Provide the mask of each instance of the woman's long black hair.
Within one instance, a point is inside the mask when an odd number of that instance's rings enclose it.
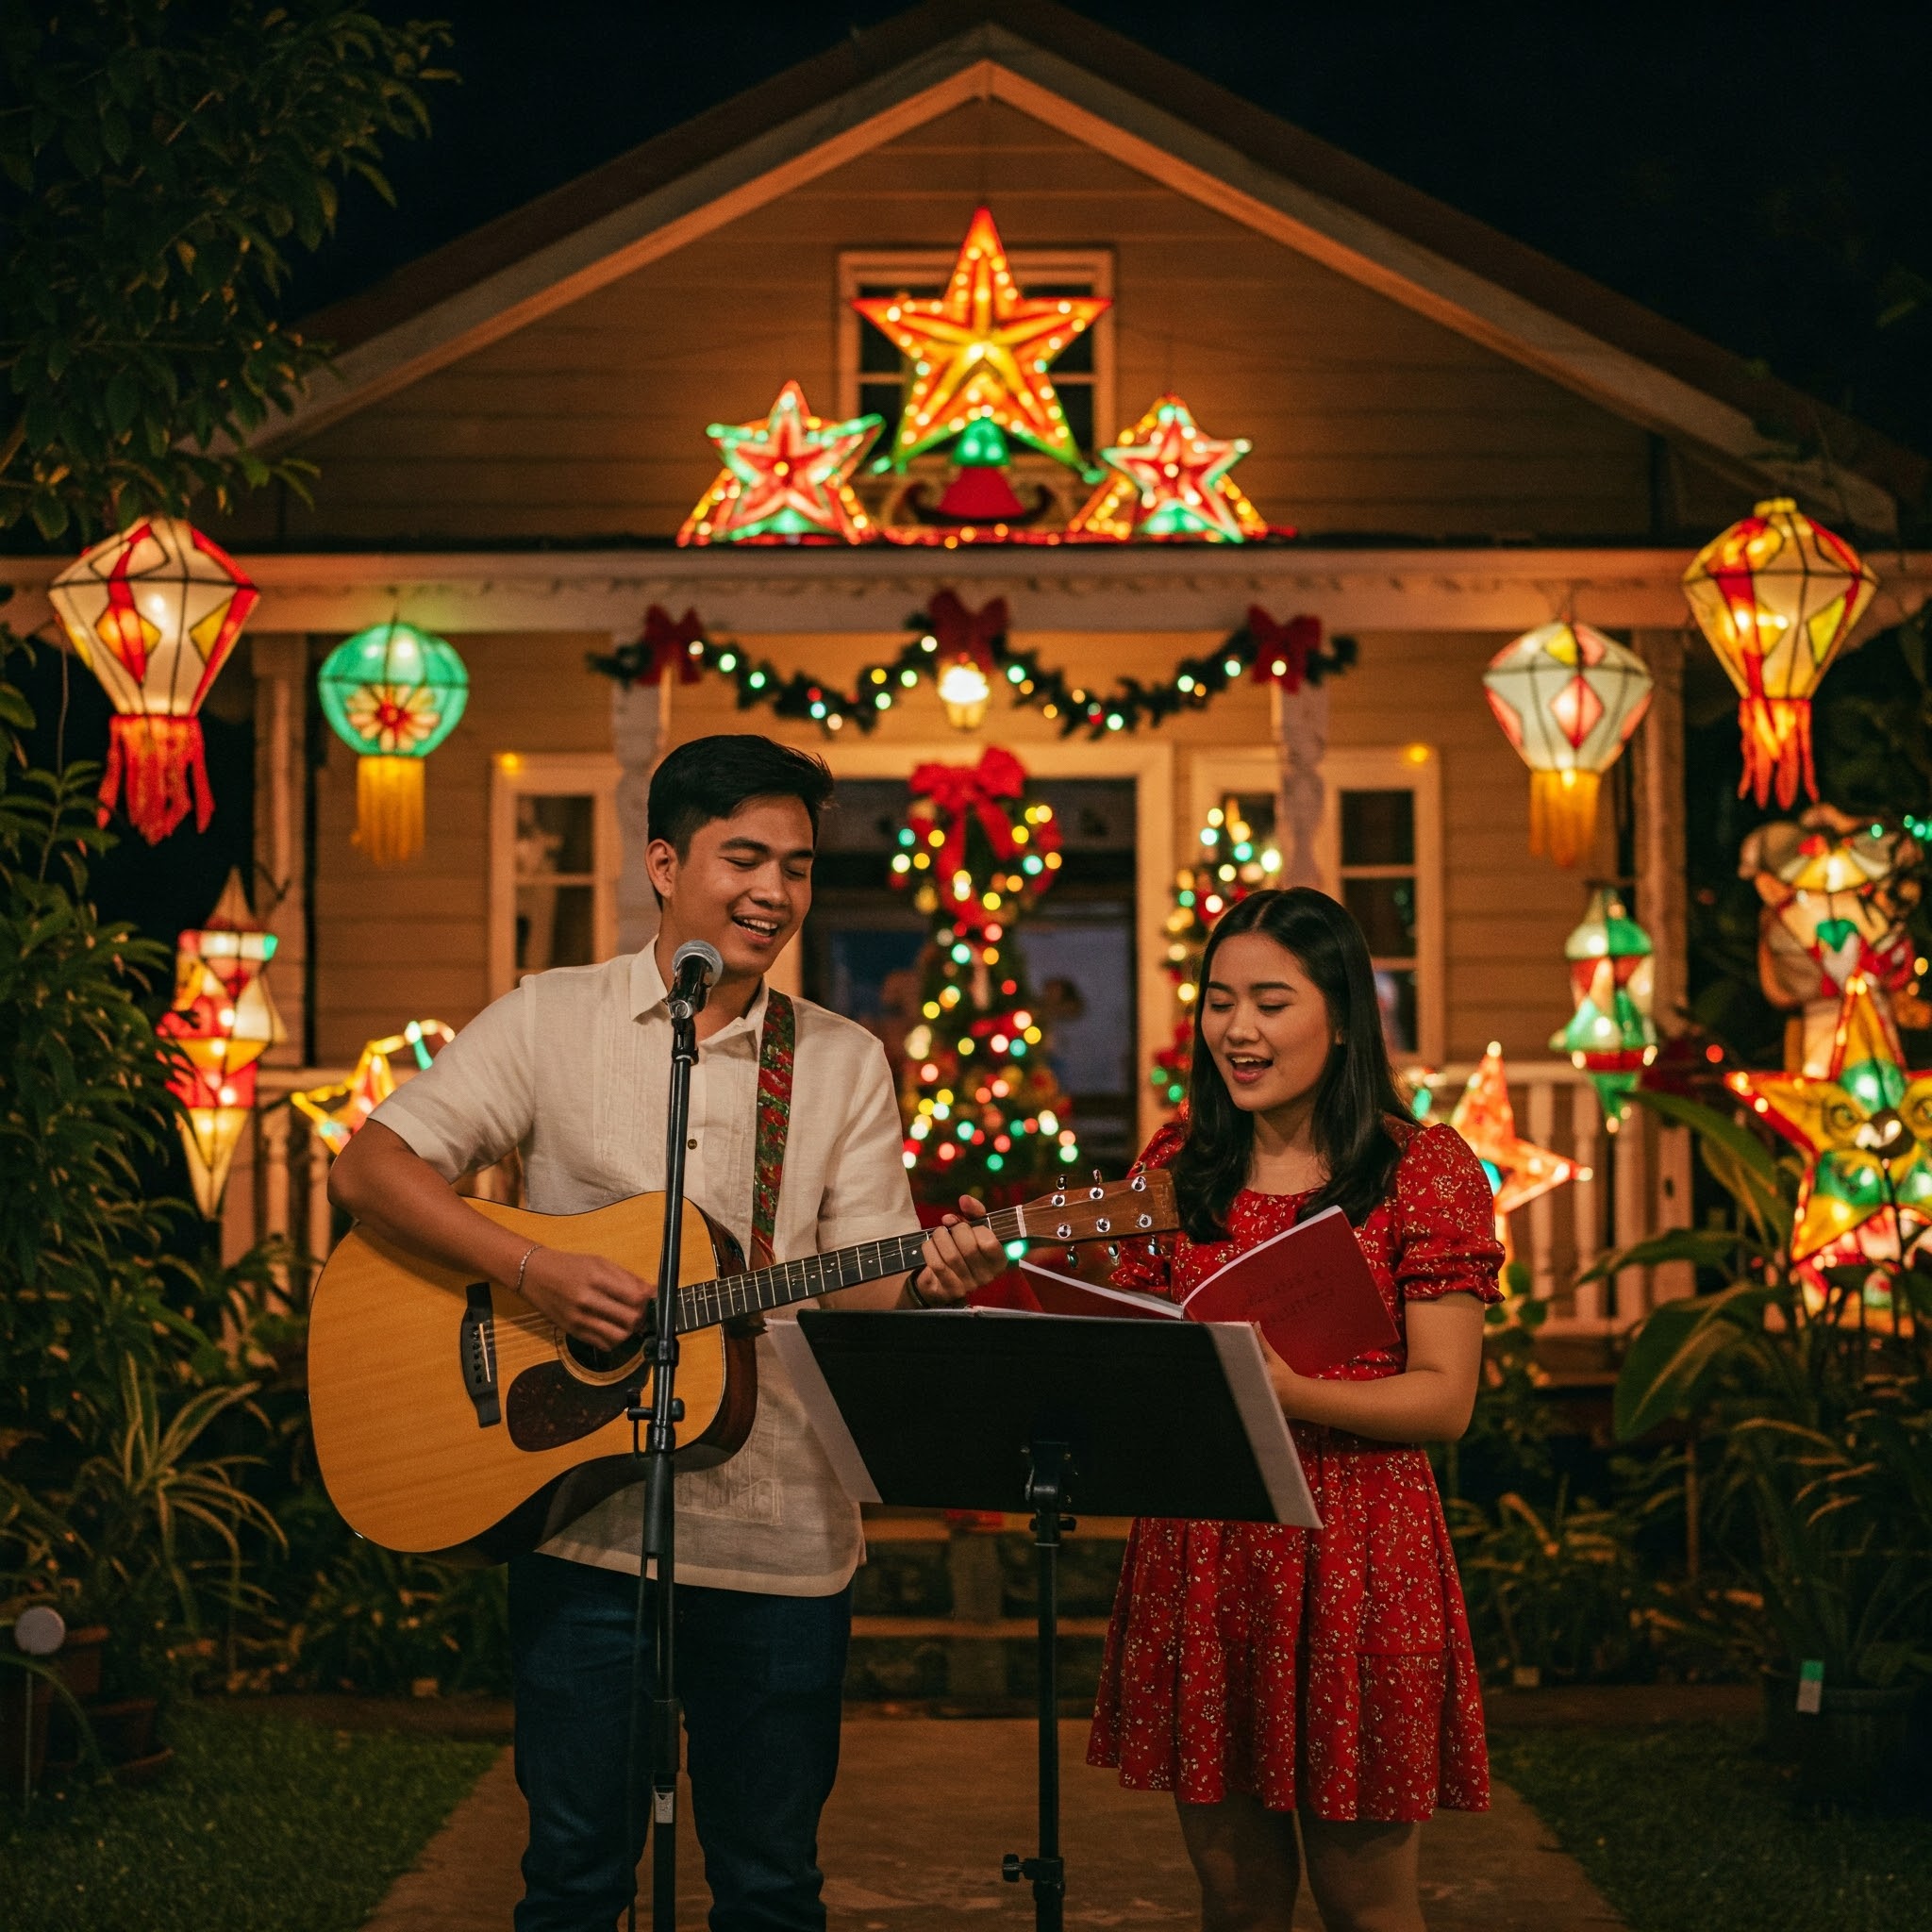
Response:
[[[1388,1119],[1407,1117],[1391,1073],[1367,942],[1357,921],[1339,902],[1319,891],[1299,887],[1260,891],[1234,905],[1216,924],[1205,949],[1195,1007],[1187,1138],[1173,1165],[1185,1230],[1197,1242],[1225,1239],[1227,1210],[1247,1181],[1254,1139],[1253,1115],[1237,1108],[1203,1038],[1202,1020],[1216,956],[1224,941],[1241,934],[1259,933],[1290,951],[1323,996],[1332,1026],[1340,1036],[1316,1091],[1313,1139],[1330,1177],[1303,1211],[1307,1215],[1338,1205],[1357,1226],[1385,1194],[1401,1151]]]

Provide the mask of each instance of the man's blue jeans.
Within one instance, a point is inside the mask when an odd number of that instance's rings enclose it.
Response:
[[[693,1817],[712,1899],[711,1932],[822,1932],[825,1923],[817,1857],[817,1822],[837,1773],[842,1679],[850,1627],[850,1589],[826,1597],[787,1597],[681,1586],[677,1590],[677,1679],[685,1716]],[[626,1856],[625,1802],[635,1577],[535,1554],[510,1564],[510,1624],[515,1663],[515,1773],[530,1807],[530,1841],[522,1865],[526,1892],[514,1916],[516,1932],[608,1932],[627,1906],[649,1820],[648,1730],[641,1724],[638,1832]]]

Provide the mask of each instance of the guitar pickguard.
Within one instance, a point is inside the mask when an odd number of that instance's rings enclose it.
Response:
[[[627,1384],[589,1384],[572,1375],[559,1362],[549,1362],[524,1370],[511,1381],[505,1402],[505,1417],[511,1441],[520,1451],[536,1452],[560,1447],[591,1434],[623,1414],[630,1403]]]

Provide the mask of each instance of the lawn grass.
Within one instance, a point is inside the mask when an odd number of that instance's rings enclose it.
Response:
[[[150,1789],[124,1792],[92,1790],[39,1797],[24,1817],[17,1794],[0,1804],[0,1924],[28,1932],[92,1932],[114,1925],[154,1932],[344,1932],[358,1926],[475,1782],[501,1747],[491,1743],[386,1733],[354,1734],[215,1703],[179,1708],[167,1728],[178,1757],[167,1774]]]
[[[1493,1769],[1531,1805],[1635,1932],[1911,1932],[1932,1925],[1932,1819],[1805,1818],[1792,1807],[1790,1771],[1758,1755],[1752,1724],[1717,1724],[1638,1728],[1496,1729],[1490,1738]]]

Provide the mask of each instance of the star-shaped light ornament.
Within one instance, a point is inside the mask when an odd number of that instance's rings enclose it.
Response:
[[[1499,1238],[1508,1246],[1507,1216],[1568,1181],[1591,1177],[1588,1170],[1551,1151],[1521,1139],[1517,1134],[1500,1042],[1491,1041],[1467,1082],[1448,1120],[1483,1163],[1493,1189]]]
[[[1138,538],[1238,542],[1268,535],[1267,523],[1227,473],[1252,447],[1246,439],[1210,439],[1198,428],[1185,401],[1170,391],[1158,398],[1141,420],[1098,455],[1117,474],[1102,484],[1069,525],[1068,534],[1103,537],[1124,541]]]
[[[349,1080],[291,1093],[289,1098],[334,1157],[341,1153],[376,1108],[415,1073],[427,1069],[437,1053],[456,1037],[453,1029],[437,1020],[411,1021],[398,1035],[367,1041]]]
[[[811,414],[801,385],[788,381],[765,419],[739,425],[712,424],[706,432],[723,455],[724,467],[677,532],[680,546],[743,541],[767,543],[836,542],[856,543],[876,541],[879,533],[848,484],[882,425],[875,413],[835,424]]]
[[[1769,1125],[1801,1151],[1807,1162],[1800,1191],[1790,1255],[1819,1290],[1827,1266],[1895,1261],[1932,1227],[1932,1071],[1908,1071],[1901,1065],[1897,1041],[1863,977],[1856,974],[1847,984],[1826,1077],[1800,1074],[1732,1073],[1725,1082]],[[1881,1275],[1865,1287],[1867,1309],[1885,1312],[1890,1300]]]
[[[889,456],[892,467],[902,470],[919,455],[984,422],[1077,470],[1083,459],[1047,371],[1056,358],[1111,305],[1110,297],[1026,297],[1021,294],[991,211],[981,206],[973,218],[943,295],[928,299],[903,295],[858,298],[852,306],[912,361],[914,377]]]

